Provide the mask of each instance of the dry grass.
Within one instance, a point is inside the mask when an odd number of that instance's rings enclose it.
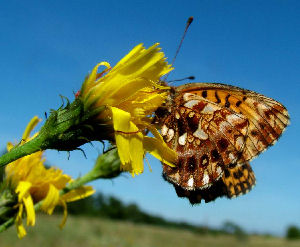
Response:
[[[29,246],[58,247],[64,246],[81,247],[105,246],[106,247],[162,247],[174,246],[178,247],[182,246],[189,247],[205,247],[210,246],[217,247],[222,246],[239,247],[237,246],[250,247],[293,247],[300,246],[300,241],[287,241],[284,239],[269,237],[252,237],[242,242],[234,237],[230,236],[219,236],[201,235],[183,230],[172,229],[143,225],[138,225],[126,222],[118,222],[109,220],[81,217],[69,217],[66,227],[62,231],[57,227],[60,222],[60,217],[56,216],[43,216],[39,215],[37,225],[33,228],[28,228],[28,234],[23,240],[19,240],[16,236],[16,231],[14,227],[5,232],[0,234],[0,247],[15,247],[19,246],[25,247]]]

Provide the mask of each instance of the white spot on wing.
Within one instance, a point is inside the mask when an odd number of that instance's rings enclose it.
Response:
[[[205,114],[211,114],[215,111],[221,108],[219,107],[218,107],[212,104],[207,104],[202,110],[201,112]]]
[[[193,187],[194,183],[194,181],[193,177],[190,177],[188,181],[188,185],[189,187]]]
[[[229,153],[229,157],[231,161],[231,162],[235,161],[236,158],[235,157],[232,153]]]
[[[174,130],[173,129],[169,129],[167,134],[167,138],[166,141],[168,142],[172,140],[174,136]]]
[[[167,135],[168,129],[166,125],[163,125],[161,129],[161,135],[163,136]]]
[[[183,96],[184,101],[188,101],[194,98],[196,96],[193,94],[189,93],[185,93]]]
[[[242,146],[243,148],[244,142],[244,138],[241,136],[239,136],[236,140],[236,145],[238,150],[241,150]]]
[[[191,109],[201,101],[198,100],[190,100],[184,104],[184,106]]]
[[[230,114],[226,116],[226,120],[230,123],[240,123],[245,121],[245,120],[242,116],[242,115],[235,113],[237,114]]]
[[[207,133],[202,130],[201,125],[201,121],[199,121],[198,128],[193,134],[193,136],[194,136],[200,139],[204,140],[208,139],[208,137]]]
[[[217,169],[217,173],[219,176],[222,172],[222,168],[218,166]]]
[[[179,137],[178,141],[180,145],[185,145],[186,144],[187,134],[188,133],[184,133],[183,135]]]
[[[228,123],[226,121],[222,121],[219,126],[220,131],[224,133],[226,132],[227,128],[229,128],[230,127]]]
[[[209,183],[210,178],[209,177],[206,171],[203,176],[203,180],[202,180],[204,185]]]

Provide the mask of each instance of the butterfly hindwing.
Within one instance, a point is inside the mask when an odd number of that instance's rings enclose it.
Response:
[[[252,189],[256,182],[255,176],[249,163],[250,162],[247,162],[241,165],[235,165],[225,170],[223,175],[222,180],[226,189],[226,196],[229,198],[235,197],[244,194],[248,192]]]
[[[232,198],[244,194],[248,193],[254,186],[256,181],[254,174],[248,161],[241,165],[232,165],[225,169],[223,174],[222,179],[217,180],[214,184],[207,188],[203,189],[198,189],[191,191],[185,190],[181,187],[177,185],[174,185],[176,192],[179,197],[184,197],[188,198],[191,204],[200,203],[203,199],[206,203],[212,201],[219,197],[223,197],[224,196],[228,198]]]

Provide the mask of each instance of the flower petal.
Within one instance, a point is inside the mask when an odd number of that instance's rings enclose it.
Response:
[[[20,181],[18,184],[16,189],[15,190],[18,195],[18,201],[21,202],[22,202],[23,198],[25,197],[32,185],[30,182],[24,181]]]
[[[82,199],[87,197],[95,193],[95,191],[92,186],[82,186],[65,194],[61,196],[61,200],[66,202],[70,202]]]
[[[133,132],[137,131],[138,129],[133,126],[130,126],[130,115],[129,113],[114,107],[111,107],[112,114],[113,118],[113,123],[115,131],[121,131],[121,132],[116,132],[115,135],[116,142],[118,149],[118,151],[120,158],[122,164],[125,165],[130,163],[130,155],[129,142],[128,135],[123,134],[122,132]]]
[[[41,209],[47,213],[51,215],[56,206],[59,202],[59,191],[56,187],[51,184],[49,186],[49,190],[47,195],[42,204]]]
[[[158,159],[163,163],[168,165],[174,167],[174,163],[176,162],[176,153],[172,150],[163,142],[162,142],[155,138],[149,137],[144,137],[144,146],[145,150]]]
[[[7,150],[8,152],[15,146],[10,142],[8,142],[7,145]]]
[[[33,202],[32,198],[30,194],[29,194],[23,198],[23,202],[26,210],[27,220],[27,225],[30,226],[34,226],[35,224],[35,211]]]
[[[110,68],[110,64],[106,62],[101,62],[97,64],[93,69],[91,73],[86,79],[82,86],[81,91],[81,93],[83,93],[88,90],[89,90],[89,89],[92,85],[93,84],[94,84],[97,78],[98,70],[99,67],[101,66],[105,66],[107,69]]]
[[[144,152],[143,139],[144,137],[142,133],[139,132],[139,133],[131,135],[130,133],[129,136],[129,147],[130,151],[131,167],[131,173],[134,177],[134,174],[139,174],[143,172],[143,162],[145,151]]]
[[[31,132],[35,127],[41,120],[42,119],[40,119],[36,116],[34,116],[29,123],[26,128],[23,134],[22,139],[24,141],[28,140],[29,138],[29,136]]]
[[[22,219],[23,211],[23,204],[21,204],[20,203],[18,212],[16,216],[15,223],[17,230],[18,237],[21,239],[26,235],[26,231],[23,225]]]
[[[131,117],[130,113],[122,110],[115,107],[111,107],[111,112],[112,110],[114,128],[116,132],[115,135],[116,142],[118,149],[120,160],[123,166],[122,169],[129,171],[133,174],[140,174],[143,170],[143,159],[144,155],[143,140],[143,135],[132,121],[130,121]]]
[[[117,105],[125,101],[131,96],[133,95],[140,90],[147,87],[151,87],[154,85],[151,81],[144,78],[135,78],[132,80],[123,80],[121,84],[119,80],[114,80],[110,81],[110,83],[105,85],[101,85],[101,84],[96,87],[95,88],[95,92],[98,96],[99,94],[99,99],[96,105],[94,106],[100,106],[104,104],[109,105],[113,105],[111,106]]]
[[[62,221],[59,226],[61,230],[63,227],[64,227],[67,220],[68,213],[67,210],[67,205],[65,201],[61,200],[60,203],[62,205],[63,209],[63,217]]]
[[[112,70],[112,72],[113,72],[121,67],[125,64],[131,59],[137,56],[137,54],[138,54],[143,50],[144,50],[143,44],[141,44],[143,43],[139,44],[132,49],[128,54],[117,63]]]

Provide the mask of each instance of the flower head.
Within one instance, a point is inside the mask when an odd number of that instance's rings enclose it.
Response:
[[[93,194],[94,190],[89,186],[83,186],[76,190],[71,191],[61,196],[59,190],[63,189],[71,181],[71,177],[63,173],[60,169],[51,167],[47,169],[44,165],[43,152],[40,151],[21,158],[7,165],[5,169],[5,181],[14,191],[17,195],[18,201],[17,205],[18,211],[15,221],[19,237],[21,238],[27,234],[22,223],[22,217],[25,210],[27,217],[27,225],[31,226],[35,225],[35,213],[34,204],[42,200],[44,200],[42,204],[41,209],[51,215],[56,206],[59,205],[63,206],[64,210],[64,217],[61,226],[63,226],[66,220],[67,213],[66,204],[67,202],[77,200]],[[30,140],[30,133],[40,120],[35,116],[28,125],[23,135],[20,146]],[[8,151],[13,148],[13,144],[9,143],[7,144]]]
[[[172,67],[165,60],[164,53],[161,53],[157,43],[148,49],[146,49],[141,44],[136,47],[112,68],[107,62],[102,62],[95,66],[91,73],[84,82],[80,91],[77,96],[83,102],[85,112],[97,112],[97,119],[103,123],[113,126],[113,133],[115,142],[117,146],[123,170],[130,171],[133,175],[143,172],[143,158],[146,151],[153,155],[165,163],[172,165],[176,158],[176,153],[167,147],[159,133],[151,124],[151,116],[156,109],[163,104],[167,96],[168,87],[162,86],[159,80],[162,76],[171,71]],[[152,132],[155,137],[146,137],[148,131]],[[101,73],[97,72],[100,66],[106,67]]]

